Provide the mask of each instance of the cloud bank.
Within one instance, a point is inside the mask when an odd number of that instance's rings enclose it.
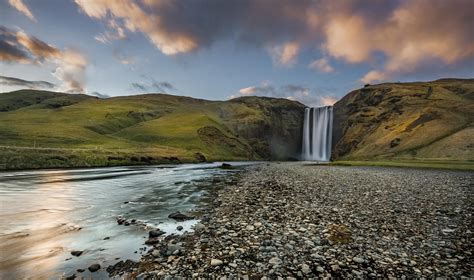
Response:
[[[40,65],[47,63],[54,65],[55,69],[52,73],[54,77],[63,82],[59,85],[58,90],[74,93],[85,93],[85,72],[87,65],[87,60],[85,56],[79,52],[73,49],[67,49],[61,50],[33,36],[28,35],[22,30],[16,31],[0,26],[0,60],[9,63],[16,63]]]
[[[30,81],[17,78],[14,77],[0,76],[0,85],[11,87],[18,87],[34,89],[52,89],[56,87],[56,85],[52,83],[45,81]]]
[[[143,33],[163,54],[172,55],[190,52],[210,46],[218,40],[228,39],[265,48],[276,66],[290,67],[296,64],[301,52],[318,50],[328,56],[321,60],[311,63],[310,67],[322,72],[329,73],[335,71],[330,64],[331,59],[353,64],[368,63],[373,69],[360,79],[366,82],[385,80],[397,75],[421,71],[434,63],[440,67],[474,62],[474,0],[397,0],[389,1],[367,0],[323,1],[295,0],[280,0],[270,3],[266,0],[231,0],[225,1],[215,0],[187,1],[185,5],[180,1],[157,0],[94,0],[75,0],[81,11],[90,17],[107,23],[109,30],[104,41],[126,36],[126,32],[134,32]]]

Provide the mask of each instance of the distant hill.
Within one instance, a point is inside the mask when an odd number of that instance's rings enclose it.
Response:
[[[441,79],[430,82],[398,83],[388,83],[368,86],[351,92],[335,104],[334,109],[335,113],[334,124],[333,159],[438,159],[461,160],[474,160],[474,79]]]
[[[304,105],[291,100],[259,97],[243,97],[227,101],[212,101],[162,94],[150,94],[102,99],[90,96],[31,90],[21,90],[0,94],[0,168],[8,169],[19,168],[83,166],[101,166],[127,164],[145,164],[175,162],[188,162],[208,160],[252,160],[287,159],[297,157],[300,149],[302,124]]]

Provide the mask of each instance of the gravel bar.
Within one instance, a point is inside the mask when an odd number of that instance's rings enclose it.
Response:
[[[443,277],[474,278],[472,249],[473,239],[472,224],[474,180],[474,173],[436,170],[370,167],[343,167],[300,163],[273,163],[250,167],[240,174],[237,182],[217,191],[213,204],[193,233],[164,237],[143,258],[130,276],[148,279],[179,279],[185,277],[235,279],[293,279],[330,277],[339,278],[398,278]]]

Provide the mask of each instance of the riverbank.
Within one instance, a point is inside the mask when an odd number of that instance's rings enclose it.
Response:
[[[130,166],[144,166],[168,164],[201,163],[223,161],[251,161],[250,159],[237,156],[231,157],[210,156],[199,153],[188,152],[184,153],[179,150],[156,148],[126,149],[76,148],[78,149],[58,148],[44,148],[0,146],[0,171],[19,170],[52,169],[84,168],[99,167]]]
[[[121,261],[129,266],[135,264],[149,247],[144,244],[152,230],[159,228],[159,234],[169,235],[188,231],[198,220],[177,221],[169,218],[170,214],[180,212],[199,217],[201,208],[207,209],[207,204],[213,200],[216,190],[233,183],[234,175],[241,167],[252,163],[247,162],[233,162],[230,167],[221,163],[190,164],[161,166],[125,167],[15,171],[0,172],[0,253],[0,279],[107,279],[112,266]]]
[[[389,167],[412,168],[437,169],[462,170],[469,171],[474,171],[474,161],[460,160],[447,160],[413,159],[405,159],[407,160],[399,159],[395,159],[391,160],[340,160],[329,163],[332,165],[339,166],[370,166]]]
[[[432,170],[370,167],[317,166],[299,163],[272,163],[250,168],[241,175],[237,183],[219,190],[209,210],[193,233],[163,238],[143,258],[130,276],[161,280],[165,275],[195,277],[239,276],[246,278],[261,277],[357,277],[432,277],[437,276],[460,277],[470,277],[473,269],[472,253],[473,173]]]
[[[128,149],[97,149],[93,148],[73,149],[49,148],[15,147],[0,146],[0,171],[19,170],[54,169],[86,168],[97,167],[132,166],[143,166],[171,164],[197,163],[223,161],[250,161],[246,158],[236,157],[230,157],[222,158],[218,157],[206,156],[200,153],[190,153],[184,154],[176,150],[155,148],[146,148],[138,150]],[[423,159],[405,160],[396,159],[392,160],[340,160],[331,162],[328,164],[339,166],[377,166],[411,168],[445,169],[474,171],[474,161],[458,160],[435,160]]]

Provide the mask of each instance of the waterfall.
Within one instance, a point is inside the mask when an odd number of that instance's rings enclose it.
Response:
[[[303,160],[325,161],[329,161],[331,156],[332,131],[333,113],[333,106],[324,106],[326,107],[310,108],[305,108],[303,131],[302,154],[301,156]]]

